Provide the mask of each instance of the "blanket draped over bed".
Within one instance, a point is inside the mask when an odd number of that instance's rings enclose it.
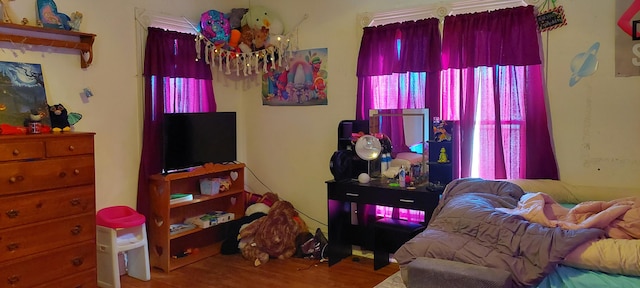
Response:
[[[538,223],[548,227],[561,227],[565,229],[594,228],[599,228],[605,230],[607,237],[617,239],[636,239],[640,238],[640,197],[629,197],[607,201],[589,201],[581,203],[570,209],[562,206],[558,203],[549,195],[541,192],[529,193],[521,198],[516,208],[512,209],[504,208],[497,208],[497,210],[511,214],[518,215],[532,222]]]
[[[499,211],[495,208],[516,209],[519,200],[525,193],[520,187],[512,183],[471,178],[456,179],[448,185],[438,206],[435,210],[427,229],[403,245],[394,255],[402,268],[418,257],[426,257],[450,260],[505,270],[511,273],[514,284],[518,286],[526,286],[535,285],[547,274],[570,252],[582,243],[604,237],[604,230],[592,228],[567,230],[557,227],[548,227],[527,221],[523,217]]]

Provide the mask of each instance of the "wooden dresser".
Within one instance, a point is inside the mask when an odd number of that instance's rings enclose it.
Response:
[[[96,271],[95,180],[94,155],[94,133],[71,132],[58,134],[4,135],[0,136],[0,287],[97,287]]]

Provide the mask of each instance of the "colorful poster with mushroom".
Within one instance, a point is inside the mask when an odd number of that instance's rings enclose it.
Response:
[[[328,77],[327,68],[328,48],[315,49],[292,51],[279,56],[286,57],[285,65],[272,69],[262,75],[262,97],[263,105],[282,106],[296,106],[327,105]]]

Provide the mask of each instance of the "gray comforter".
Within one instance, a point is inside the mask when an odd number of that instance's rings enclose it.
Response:
[[[516,286],[528,286],[537,284],[548,273],[570,252],[581,243],[604,236],[604,231],[597,229],[565,230],[558,228],[550,228],[534,223],[529,222],[520,217],[496,211],[497,207],[514,208],[524,192],[520,187],[512,183],[501,181],[493,181],[474,178],[456,179],[448,185],[438,206],[435,210],[427,229],[403,245],[394,255],[402,268],[418,257],[426,257],[456,261],[509,271]]]

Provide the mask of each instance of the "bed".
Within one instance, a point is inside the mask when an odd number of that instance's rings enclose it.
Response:
[[[437,208],[434,212],[427,229],[400,247],[393,255],[400,265],[403,278],[408,287],[469,287],[470,283],[475,287],[640,287],[640,202],[638,191],[615,189],[605,193],[594,188],[575,187],[559,181],[549,180],[523,180],[495,181],[472,178],[456,179],[448,185]]]

